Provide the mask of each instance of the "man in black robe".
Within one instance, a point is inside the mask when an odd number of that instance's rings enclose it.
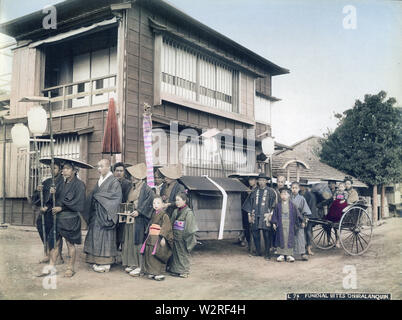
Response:
[[[273,242],[273,229],[270,223],[270,220],[272,216],[273,210],[276,204],[276,195],[274,190],[267,186],[268,177],[261,173],[258,177],[258,183],[259,187],[253,191],[253,192],[243,205],[243,210],[247,211],[248,213],[253,238],[256,249],[256,253],[258,256],[262,256],[261,247],[261,243],[260,232],[262,231],[264,239],[265,249],[265,259],[268,260],[272,257],[270,252]]]
[[[68,162],[68,161],[63,164],[62,174],[65,182],[58,187],[55,191],[52,187],[49,193],[55,193],[56,197],[56,205],[52,210],[53,215],[57,215],[56,225],[53,224],[49,239],[50,255],[50,264],[53,270],[58,253],[58,247],[62,237],[64,238],[67,244],[70,259],[64,277],[71,277],[75,274],[74,267],[76,256],[75,244],[81,244],[81,221],[80,214],[83,211],[85,203],[85,184],[77,176],[77,170],[73,162]],[[56,228],[56,245],[54,242],[54,228]]]
[[[247,241],[247,248],[249,253],[253,252],[252,251],[251,244],[251,237],[250,226],[248,218],[248,212],[243,209],[242,210],[242,221],[243,231],[240,237],[239,238],[239,243],[241,246],[245,246],[243,238]],[[251,195],[254,190],[258,187],[257,182],[257,177],[255,176],[252,176],[248,177],[246,182],[243,182],[249,187],[249,191],[245,192],[242,192],[241,197],[241,201],[242,205],[244,204]]]
[[[119,180],[121,186],[122,192],[122,203],[126,203],[127,202],[127,198],[131,188],[132,188],[132,184],[129,180],[125,178],[126,174],[125,166],[123,162],[119,162],[113,165],[113,173],[115,177]],[[117,227],[116,228],[116,241],[117,249],[120,250],[121,245],[123,242],[123,237],[124,227],[125,223],[118,223]]]
[[[117,255],[116,240],[116,226],[118,222],[118,214],[122,197],[122,192],[120,183],[110,170],[110,161],[107,159],[102,159],[98,164],[98,170],[100,177],[94,189],[86,201],[85,216],[88,226],[88,230],[84,246],[84,251],[87,255],[86,262],[92,264],[93,270],[97,272],[108,272],[111,266],[115,261]]]
[[[311,214],[308,218],[307,225],[305,229],[306,247],[306,251],[308,255],[315,255],[312,251],[312,229],[314,225],[314,223],[308,219],[317,219],[318,217],[317,200],[316,196],[311,190],[311,186],[308,182],[304,180],[300,180],[300,193],[305,199],[309,208],[310,208]]]
[[[44,218],[45,234],[47,245],[47,249],[44,258],[39,263],[48,263],[50,260],[48,244],[49,239],[50,235],[50,231],[53,225],[52,202],[52,195],[50,194],[50,190],[52,183],[52,178],[48,178],[42,184],[37,187],[32,196],[32,203],[39,208],[40,215],[37,217],[36,226],[42,242],[44,242],[43,228],[42,217]],[[61,173],[60,167],[60,163],[56,162],[54,164],[54,173],[55,185],[56,189],[61,189],[58,187],[64,183],[64,179]],[[62,256],[62,245],[63,243],[61,239],[59,247],[59,252],[60,262],[64,263]],[[41,198],[40,194],[41,190],[43,194],[43,207],[41,207]]]

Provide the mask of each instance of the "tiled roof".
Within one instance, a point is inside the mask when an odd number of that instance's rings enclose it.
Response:
[[[310,181],[331,180],[343,181],[347,174],[332,167],[320,161],[318,154],[320,147],[319,141],[321,138],[313,136],[292,145],[293,150],[286,150],[278,152],[273,155],[273,160],[272,167],[274,176],[282,175],[287,176],[287,169],[282,167],[289,161],[294,160],[302,161],[309,166],[309,169],[304,168],[301,164],[299,167],[299,174],[300,178],[307,179]],[[296,163],[292,163],[289,165],[290,169],[290,180],[296,180]],[[368,186],[353,176],[353,185],[357,187],[366,187]]]

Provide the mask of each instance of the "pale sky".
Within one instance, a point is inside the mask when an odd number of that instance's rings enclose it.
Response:
[[[321,136],[329,128],[333,130],[336,126],[336,120],[333,116],[333,112],[341,112],[352,107],[356,99],[363,99],[365,94],[377,94],[381,89],[397,99],[399,105],[402,105],[402,1],[380,0],[353,1],[333,0],[207,0],[170,0],[169,3],[205,24],[271,61],[290,70],[290,74],[273,77],[273,95],[283,100],[274,104],[272,115],[272,129],[276,141],[290,145],[311,135]],[[61,1],[37,0],[0,0],[0,9],[2,22],[42,9],[45,5],[57,3]],[[346,5],[352,5],[356,11],[356,29],[345,29],[343,22],[348,13],[342,13]]]

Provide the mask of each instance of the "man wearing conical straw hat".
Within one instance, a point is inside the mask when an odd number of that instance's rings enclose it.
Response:
[[[122,265],[127,268],[124,270],[132,276],[139,276],[141,272],[142,258],[140,252],[143,241],[144,243],[145,231],[152,214],[153,207],[154,191],[146,184],[147,168],[144,162],[136,165],[131,166],[126,169],[131,176],[131,180],[133,185],[128,195],[127,202],[133,203],[134,210],[131,214],[131,217],[134,217],[134,223],[126,223],[124,229],[124,233],[122,249]]]
[[[175,206],[176,195],[181,192],[185,192],[185,187],[176,180],[182,177],[182,171],[180,165],[170,165],[162,167],[158,170],[162,175],[165,183],[163,185],[160,191],[160,195],[165,203],[166,213],[171,217],[174,210]]]
[[[55,193],[55,202],[53,205],[52,212],[54,216],[54,222],[50,231],[51,236],[49,244],[50,250],[50,269],[44,270],[42,275],[48,274],[54,267],[56,259],[59,254],[59,243],[63,237],[66,242],[70,258],[64,276],[67,277],[72,277],[75,273],[76,250],[75,245],[81,244],[81,219],[79,214],[83,212],[85,205],[85,196],[86,188],[84,182],[77,177],[78,167],[91,169],[93,167],[78,160],[56,157],[55,156],[54,160],[61,163],[64,182],[56,186],[56,188],[50,188],[50,194]]]

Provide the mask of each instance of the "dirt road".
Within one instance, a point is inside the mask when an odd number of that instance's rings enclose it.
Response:
[[[344,292],[391,293],[393,299],[402,299],[402,218],[390,218],[382,225],[375,228],[371,248],[362,256],[353,257],[346,255],[342,249],[332,249],[328,251],[315,250],[315,255],[307,262],[298,261],[294,264],[288,263],[268,262],[259,257],[248,256],[246,249],[233,244],[233,241],[208,241],[197,247],[192,256],[192,270],[189,279],[175,278],[168,275],[162,283],[144,278],[133,278],[127,275],[119,265],[114,265],[109,273],[103,274],[94,273],[85,262],[82,245],[78,247],[78,259],[75,276],[70,279],[62,278],[66,265],[58,266],[59,275],[56,279],[56,289],[43,289],[43,278],[35,277],[44,267],[37,263],[41,257],[43,248],[38,235],[32,228],[10,226],[6,229],[0,229],[0,299],[285,299],[288,292]],[[357,289],[343,289],[343,280],[346,275],[343,271],[346,264],[356,267]],[[67,254],[66,245],[63,250]]]

